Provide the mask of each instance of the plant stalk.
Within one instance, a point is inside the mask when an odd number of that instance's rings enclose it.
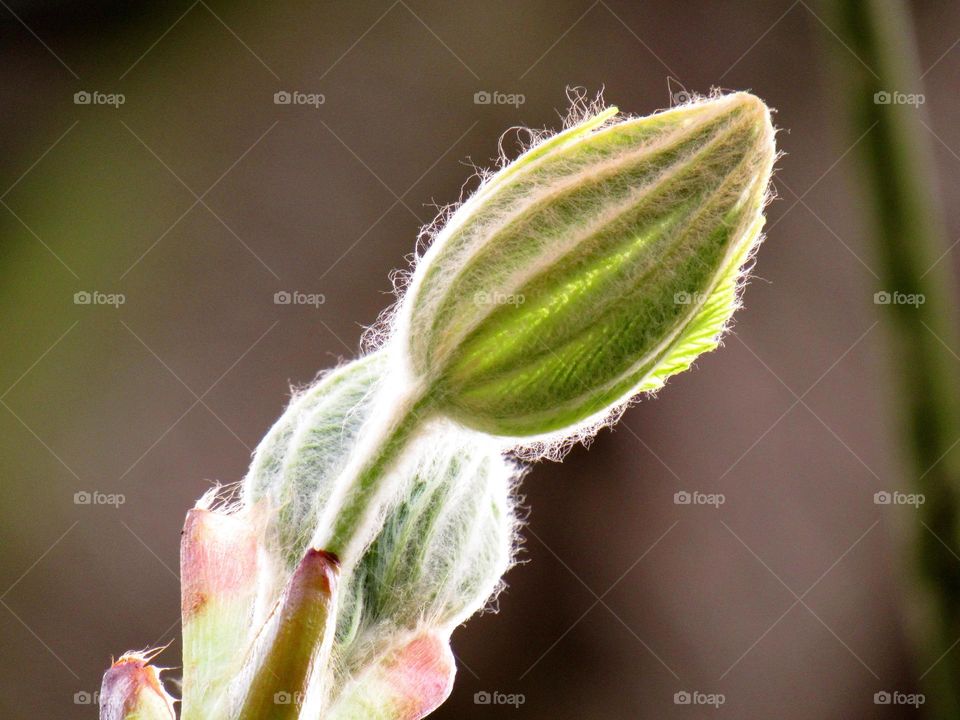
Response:
[[[373,527],[384,508],[391,500],[387,481],[395,464],[400,460],[410,443],[419,433],[425,419],[431,414],[433,399],[429,393],[412,395],[392,402],[397,408],[394,419],[365,430],[374,436],[360,448],[365,451],[353,458],[338,482],[337,496],[331,499],[319,524],[318,533],[313,542],[314,546],[336,555],[344,566],[348,566],[357,560],[372,533]]]
[[[896,396],[901,406],[901,428],[913,465],[913,486],[926,497],[915,531],[918,567],[921,575],[928,617],[921,672],[937,718],[960,718],[960,650],[953,647],[960,636],[960,562],[949,548],[956,548],[960,533],[960,458],[954,450],[960,437],[957,406],[960,389],[960,364],[951,354],[959,347],[956,342],[953,282],[945,254],[948,249],[935,197],[929,159],[930,133],[922,114],[922,103],[899,103],[893,94],[920,93],[920,72],[917,66],[912,24],[906,7],[898,0],[830,0],[836,29],[848,49],[838,48],[844,95],[855,123],[853,138],[863,137],[858,147],[873,213],[873,230],[884,286],[878,290],[923,296],[924,302],[918,305],[892,303],[881,307],[898,361]]]
[[[311,675],[316,665],[324,666],[328,660],[333,641],[332,631],[335,623],[336,589],[339,577],[339,562],[327,552],[310,549],[298,566],[275,612],[263,656],[254,673],[237,720],[298,720],[310,685]]]

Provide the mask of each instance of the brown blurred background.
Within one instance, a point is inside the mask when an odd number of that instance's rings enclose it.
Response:
[[[178,541],[184,512],[213,480],[235,481],[244,474],[249,454],[284,406],[290,386],[356,353],[362,329],[390,302],[388,274],[412,251],[418,228],[496,153],[498,137],[512,125],[558,128],[569,86],[582,86],[633,114],[670,106],[670,92],[751,89],[776,108],[782,151],[768,231],[735,333],[716,351],[562,464],[537,466],[522,486],[530,512],[524,551],[494,614],[476,618],[453,636],[460,667],[456,688],[437,718],[818,718],[917,717],[915,709],[874,706],[875,691],[914,691],[925,669],[913,660],[907,544],[919,524],[913,509],[876,506],[875,491],[910,488],[897,447],[889,348],[872,295],[879,290],[849,134],[830,62],[858,62],[838,41],[822,8],[813,2],[562,0],[273,3],[187,2],[1,2],[0,319],[0,458],[0,638],[0,717],[95,718],[91,699],[112,654],[174,640],[158,664],[178,665]],[[960,6],[946,0],[913,3],[928,116],[951,240],[960,234],[958,93]],[[721,508],[676,505],[673,494],[684,490],[724,494]],[[324,294],[320,307],[276,305],[278,290]],[[680,691],[724,694],[721,708],[676,705]],[[521,707],[475,704],[475,692],[523,694]],[[277,91],[323,94],[321,106],[274,104]],[[123,294],[123,305],[75,304],[77,292]],[[476,104],[475,92],[523,94],[523,104]],[[123,495],[123,505],[81,503],[94,492]],[[118,92],[125,100],[117,107],[96,102]],[[77,105],[76,92],[104,93]]]

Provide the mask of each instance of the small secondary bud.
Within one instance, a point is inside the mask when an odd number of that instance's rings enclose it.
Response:
[[[160,669],[149,664],[149,656],[139,653],[126,653],[117,660],[103,676],[100,697],[100,720],[175,720],[174,699],[165,690],[160,679]]]

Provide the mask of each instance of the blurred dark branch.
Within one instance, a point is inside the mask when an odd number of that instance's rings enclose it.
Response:
[[[838,49],[843,98],[853,120],[852,137],[857,137],[872,127],[859,147],[865,194],[869,202],[876,253],[881,262],[882,292],[922,295],[924,304],[891,303],[880,308],[890,332],[898,364],[894,390],[901,413],[901,427],[911,459],[914,487],[926,497],[917,531],[917,567],[922,575],[929,614],[919,673],[924,673],[935,718],[960,718],[960,649],[951,648],[960,636],[960,561],[954,553],[960,533],[960,491],[958,400],[960,361],[951,356],[960,349],[956,342],[953,283],[935,190],[929,155],[932,131],[925,125],[922,102],[910,102],[906,95],[922,93],[911,19],[901,0],[829,0],[834,28],[847,49]]]

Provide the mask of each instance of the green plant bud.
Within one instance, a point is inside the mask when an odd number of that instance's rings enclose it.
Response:
[[[644,118],[606,124],[609,110],[533,148],[491,178],[450,217],[419,264],[398,315],[398,342],[406,347],[411,373],[440,412],[470,427],[492,434],[519,437],[578,432],[636,393],[659,388],[669,375],[688,367],[699,354],[714,347],[737,304],[738,278],[760,236],[768,184],[775,156],[774,135],[767,106],[752,94],[738,93],[693,103]]]
[[[181,553],[184,666],[182,720],[207,720],[420,720],[449,695],[455,672],[449,634],[495,593],[512,559],[517,521],[511,496],[519,467],[502,457],[503,436],[544,441],[586,433],[634,394],[655,389],[716,344],[735,307],[745,265],[761,236],[762,212],[775,154],[769,111],[756,97],[742,93],[701,101],[645,118],[612,122],[616,109],[608,109],[533,147],[492,177],[448,221],[415,272],[408,292],[390,322],[390,340],[382,349],[322,377],[296,397],[259,446],[236,501],[210,491],[186,518]],[[126,655],[104,676],[104,720],[174,720],[173,705],[145,656]]]
[[[175,720],[174,699],[166,691],[160,679],[161,669],[149,664],[150,656],[140,653],[126,653],[118,659],[104,675],[100,695],[100,720]]]

